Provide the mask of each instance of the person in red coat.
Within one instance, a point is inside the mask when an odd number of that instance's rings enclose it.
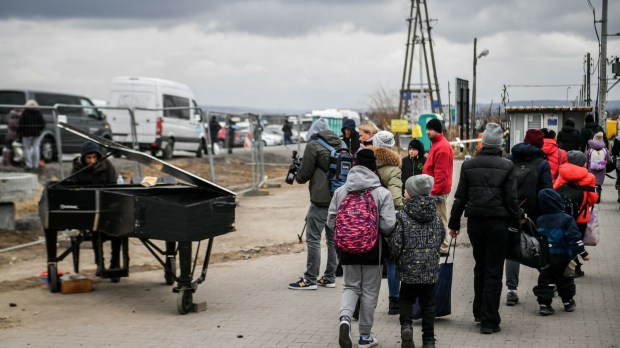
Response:
[[[552,182],[555,182],[559,174],[558,168],[560,164],[567,163],[566,151],[559,148],[556,142],[556,135],[555,131],[542,128],[541,130],[544,134],[543,145],[542,150],[545,154],[549,163],[551,171]]]
[[[442,124],[440,120],[436,119],[431,119],[426,126],[426,133],[431,142],[431,148],[424,165],[423,174],[431,175],[434,179],[434,185],[430,195],[440,197],[437,201],[437,210],[440,215],[446,231],[448,230],[447,201],[448,195],[451,191],[453,168],[453,149],[445,137],[442,133]],[[440,252],[441,256],[447,256],[449,251],[449,245],[447,235],[441,245]]]
[[[586,165],[587,159],[584,153],[576,150],[572,150],[567,153],[567,163],[563,164],[559,166],[559,175],[553,186],[555,190],[568,183],[574,183],[582,187],[586,187],[593,190],[584,191],[584,197],[587,207],[584,214],[579,215],[575,221],[581,233],[583,238],[590,216],[591,207],[598,201],[599,195],[594,190],[596,184],[596,180],[593,174],[588,172]],[[581,264],[576,258],[577,265],[575,269],[575,272],[578,277],[585,275],[581,269]]]

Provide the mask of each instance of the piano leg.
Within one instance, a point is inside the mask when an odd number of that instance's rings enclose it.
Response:
[[[47,268],[48,274],[48,280],[50,292],[55,293],[60,290],[60,282],[58,278],[57,271],[57,230],[44,229],[48,264]]]
[[[176,274],[176,242],[172,242],[166,241],[164,272],[165,283],[168,285],[173,285],[175,280]]]
[[[79,273],[79,266],[80,246],[80,241],[78,241],[76,237],[70,237],[71,246],[72,252],[72,256],[74,271],[76,274]]]
[[[192,264],[191,260],[192,256],[192,242],[179,242],[178,245],[179,258],[180,274],[177,285],[176,292],[178,292],[177,303],[177,309],[180,314],[187,314],[192,310],[193,304],[193,293],[195,289],[192,286],[192,275],[191,268]]]

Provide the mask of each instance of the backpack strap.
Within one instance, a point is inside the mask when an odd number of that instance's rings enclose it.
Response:
[[[330,153],[330,154],[335,151],[336,151],[336,149],[330,145],[324,140],[322,138],[318,138],[318,137],[314,140],[317,142],[327,149]],[[347,145],[346,144],[342,139],[341,141],[341,145],[340,149],[348,149]]]

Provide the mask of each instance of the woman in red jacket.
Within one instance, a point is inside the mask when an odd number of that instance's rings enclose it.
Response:
[[[599,196],[595,191],[596,180],[593,174],[589,173],[586,167],[587,158],[582,151],[572,150],[567,153],[567,163],[559,165],[559,175],[553,186],[555,190],[568,183],[573,183],[583,187],[591,188],[591,190],[584,190],[584,199],[587,206],[585,214],[581,214],[575,219],[583,238],[590,216],[590,209],[597,201]],[[578,277],[585,275],[581,269],[581,263],[577,260],[578,264],[574,271]]]
[[[544,133],[543,145],[542,150],[545,154],[549,163],[551,171],[552,182],[555,182],[559,174],[558,168],[562,164],[566,163],[567,161],[566,151],[559,148],[556,142],[556,133],[552,130],[548,130],[544,128],[540,130]]]

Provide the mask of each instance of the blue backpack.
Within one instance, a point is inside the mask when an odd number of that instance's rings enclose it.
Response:
[[[330,185],[330,193],[332,196],[336,189],[344,185],[346,181],[349,170],[352,168],[354,160],[353,156],[350,153],[344,142],[341,143],[342,147],[336,150],[321,138],[317,138],[316,141],[328,150],[330,154],[329,169],[328,167],[327,174]]]

